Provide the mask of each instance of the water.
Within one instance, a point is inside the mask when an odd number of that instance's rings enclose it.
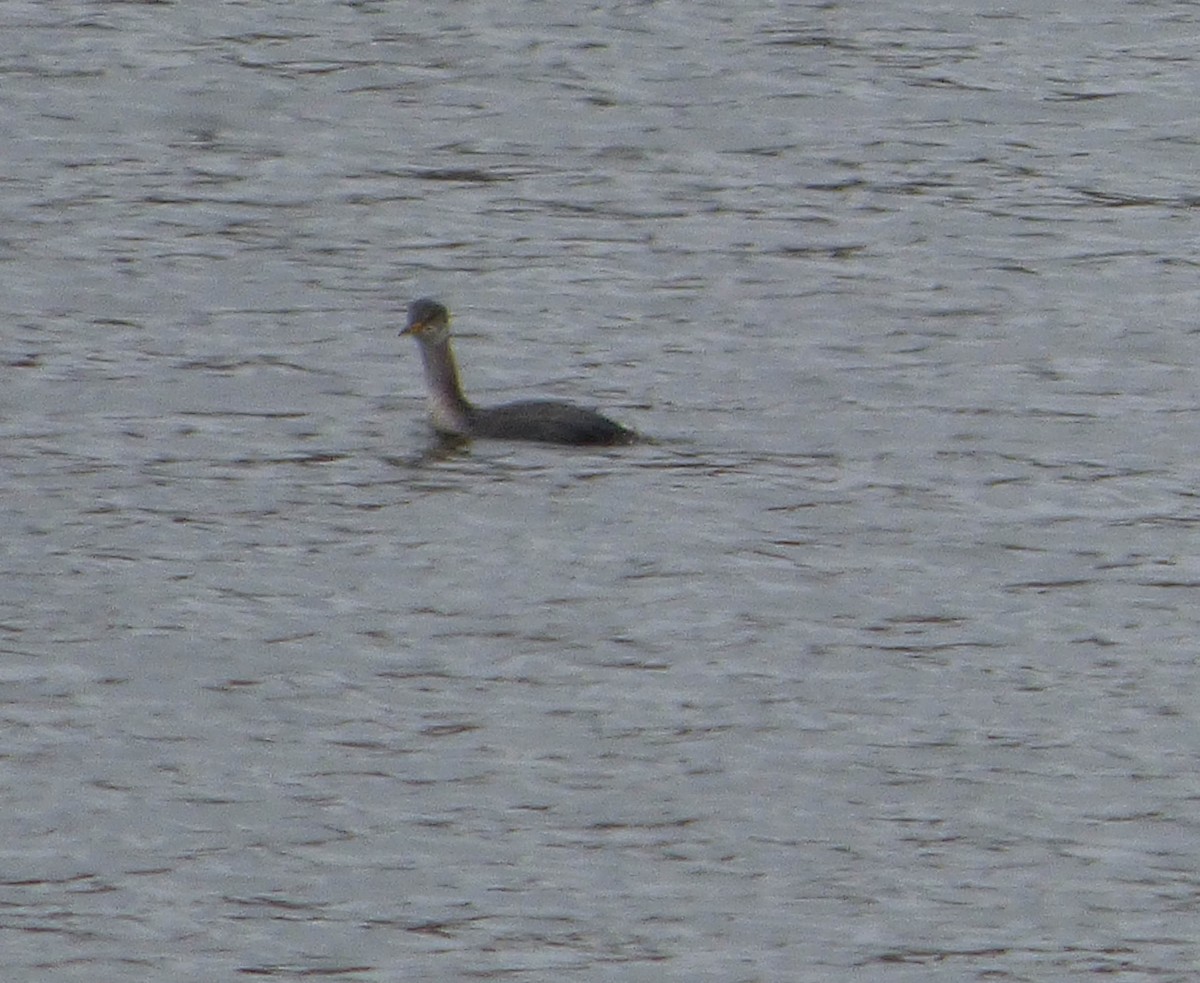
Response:
[[[1200,18],[1191,4],[990,5],[629,3],[577,10],[537,3],[187,5],[10,2],[3,7],[2,467],[0,961],[4,979],[687,980],[1185,980],[1197,965],[1197,560],[1195,50]],[[482,403],[540,393],[597,405],[655,441],[600,453],[494,444],[431,456],[416,350],[396,335],[406,301],[424,294],[451,304],[467,387]]]

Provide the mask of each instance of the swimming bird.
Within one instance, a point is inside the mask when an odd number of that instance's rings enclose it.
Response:
[[[450,338],[450,316],[447,308],[435,300],[423,298],[409,304],[407,326],[399,333],[414,336],[420,348],[428,390],[430,416],[434,429],[443,436],[454,438],[493,438],[575,445],[611,445],[632,443],[638,438],[634,432],[598,413],[563,401],[545,400],[520,401],[493,407],[478,407],[467,400],[462,391]]]

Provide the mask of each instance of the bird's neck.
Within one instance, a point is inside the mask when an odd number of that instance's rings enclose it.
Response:
[[[468,435],[470,428],[470,419],[473,409],[462,393],[456,364],[449,340],[445,339],[441,341],[420,345],[428,391],[429,408],[434,428],[442,433]]]

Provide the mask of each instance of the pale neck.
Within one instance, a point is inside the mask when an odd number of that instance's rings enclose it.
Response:
[[[445,338],[439,341],[421,341],[420,348],[428,391],[429,409],[436,430],[447,433],[468,434],[470,427],[470,417],[474,409],[462,393],[456,364],[449,339]]]

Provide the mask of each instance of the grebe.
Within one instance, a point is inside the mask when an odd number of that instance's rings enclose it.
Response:
[[[562,401],[544,400],[521,401],[493,407],[477,407],[467,400],[462,392],[450,339],[450,316],[445,306],[431,299],[418,299],[409,305],[407,325],[400,334],[413,336],[419,344],[429,393],[429,410],[434,429],[443,436],[458,438],[493,438],[575,445],[611,445],[632,443],[638,438],[634,432],[598,413]]]

